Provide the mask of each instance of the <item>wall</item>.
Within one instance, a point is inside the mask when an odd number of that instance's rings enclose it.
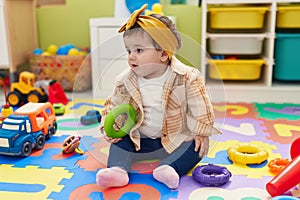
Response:
[[[89,39],[89,18],[100,17],[113,17],[114,5],[112,0],[67,0],[66,5],[52,6],[45,6],[38,8],[36,12],[37,16],[37,22],[39,41],[39,46],[44,49],[50,44],[61,45],[72,43],[76,46],[83,47],[88,47],[90,42]]]
[[[62,6],[44,6],[37,9],[37,21],[39,41],[39,46],[45,50],[49,44],[63,45],[70,43],[80,47],[89,47],[90,43],[89,30],[89,18],[102,17],[114,17],[114,0],[66,0],[66,5]],[[200,49],[199,45],[201,38],[201,8],[196,6],[182,5],[164,5],[164,14],[172,16],[176,16],[176,21],[178,29],[183,35],[183,44],[182,48],[178,53],[183,59],[196,66],[200,64]]]

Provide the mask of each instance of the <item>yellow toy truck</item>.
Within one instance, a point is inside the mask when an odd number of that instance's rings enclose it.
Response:
[[[11,83],[10,90],[10,91],[7,96],[7,100],[10,105],[13,106],[19,106],[24,103],[31,102],[37,103],[38,102],[47,102],[48,96],[44,89],[41,87],[35,88],[34,85],[35,80],[35,76],[34,74],[30,72],[25,71],[20,73],[18,82]]]

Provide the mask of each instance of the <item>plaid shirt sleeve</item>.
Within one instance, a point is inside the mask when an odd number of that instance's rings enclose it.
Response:
[[[192,132],[192,134],[204,136],[208,136],[212,135],[213,131],[218,131],[213,127],[214,121],[214,116],[213,107],[211,103],[210,98],[207,92],[205,84],[201,78],[198,70],[194,68],[189,75],[188,80],[186,84],[187,114],[187,125],[188,129]]]

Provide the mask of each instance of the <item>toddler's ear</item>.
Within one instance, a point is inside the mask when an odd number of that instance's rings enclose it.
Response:
[[[168,59],[168,53],[167,55],[166,51],[163,50],[161,54],[161,59],[159,59],[163,62],[167,61]]]

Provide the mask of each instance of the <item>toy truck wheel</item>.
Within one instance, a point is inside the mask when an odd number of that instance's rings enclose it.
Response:
[[[48,130],[48,132],[46,136],[46,138],[47,140],[51,138],[53,134],[52,133],[52,129],[49,125]]]
[[[40,102],[41,96],[37,91],[33,91],[29,93],[27,97],[27,101],[30,102],[31,102],[35,103]]]
[[[30,142],[25,142],[24,144],[23,142],[21,156],[22,156],[26,157],[30,155],[32,151],[32,146]]]
[[[55,122],[53,123],[52,132],[53,132],[52,135],[54,135],[56,133],[57,129],[57,122]]]
[[[36,141],[36,144],[35,149],[39,150],[43,148],[45,144],[45,136],[44,135],[40,135],[40,137],[39,135]]]
[[[11,92],[7,95],[7,99],[8,103],[12,106],[18,106],[20,104],[22,96],[20,92],[17,91],[13,91]]]

